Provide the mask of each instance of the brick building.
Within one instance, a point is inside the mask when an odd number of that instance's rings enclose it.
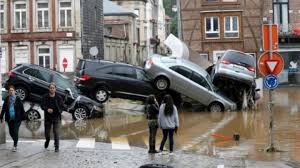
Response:
[[[80,1],[76,0],[0,0],[0,23],[2,38],[2,74],[13,68],[16,64],[25,63],[31,63],[50,68],[56,69],[63,72],[62,61],[65,57],[68,61],[68,67],[64,70],[67,72],[73,72],[78,58],[84,56],[89,58],[88,51],[91,46],[97,46],[100,52],[97,57],[103,56],[103,9],[102,0],[87,0]]]
[[[193,50],[197,52],[199,57],[206,57],[209,61],[214,62],[228,49],[233,49],[243,51],[251,54],[258,58],[262,51],[261,45],[262,43],[261,35],[262,37],[261,26],[264,21],[270,19],[279,26],[279,52],[284,56],[285,64],[284,71],[281,73],[280,78],[281,83],[293,84],[300,84],[300,76],[298,73],[298,66],[296,69],[294,65],[300,63],[300,58],[299,60],[300,50],[300,22],[299,18],[300,14],[300,0],[181,0],[181,7],[182,25],[183,39],[189,46]],[[292,60],[294,66],[292,70],[290,64]]]

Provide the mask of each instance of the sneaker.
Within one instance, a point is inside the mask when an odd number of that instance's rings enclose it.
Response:
[[[172,156],[175,154],[172,152],[170,152],[169,155]]]
[[[13,147],[12,150],[12,152],[16,152],[17,151],[17,147]]]
[[[55,148],[55,152],[59,152],[59,149],[57,148]]]

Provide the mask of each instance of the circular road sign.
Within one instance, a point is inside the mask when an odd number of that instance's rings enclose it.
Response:
[[[97,56],[98,52],[99,52],[97,47],[95,46],[93,47],[91,47],[89,51],[90,55],[95,56]]]
[[[272,75],[267,75],[264,79],[264,86],[269,89],[274,89],[278,87],[278,78],[274,75],[270,74]]]
[[[264,52],[260,57],[258,61],[258,67],[261,73],[265,76],[272,74],[278,76],[281,72],[283,69],[284,65],[284,61],[282,57],[279,53],[275,52],[272,52],[272,59],[269,58],[269,52]]]

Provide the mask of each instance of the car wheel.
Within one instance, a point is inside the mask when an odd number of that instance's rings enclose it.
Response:
[[[73,113],[73,115],[72,115],[74,120],[82,120],[87,119],[89,111],[88,113],[88,111],[86,107],[82,106],[77,106],[79,107],[76,107]]]
[[[95,94],[94,96],[97,101],[101,103],[103,103],[107,101],[109,97],[109,93],[107,88],[105,87],[100,87],[96,89]]]
[[[165,77],[160,76],[162,77],[157,77],[155,80],[155,85],[158,90],[162,91],[168,89],[169,85],[169,80]]]
[[[222,106],[220,103],[212,103],[209,107],[209,111],[212,112],[222,112],[223,111]]]
[[[27,114],[27,120],[32,121],[34,121],[40,119],[41,117],[38,111],[36,110],[30,110],[26,112]]]
[[[22,101],[26,99],[28,94],[28,92],[24,87],[20,86],[16,87],[16,91],[15,89],[16,94]]]

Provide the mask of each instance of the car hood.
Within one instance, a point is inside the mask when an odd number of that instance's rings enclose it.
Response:
[[[188,60],[189,58],[189,50],[186,44],[184,43],[172,34],[170,34],[164,42],[165,45],[172,51],[172,55],[171,56],[179,58],[183,58]]]
[[[95,101],[83,95],[77,95],[80,96],[80,102],[83,103],[90,104],[100,107],[104,106],[102,104]]]

